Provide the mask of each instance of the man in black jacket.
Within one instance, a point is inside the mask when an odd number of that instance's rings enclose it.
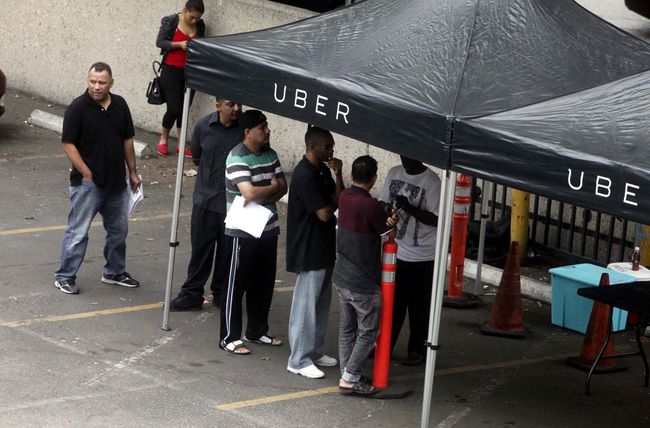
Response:
[[[170,310],[175,311],[202,310],[204,285],[212,272],[211,290],[214,304],[218,306],[221,293],[227,280],[231,239],[225,236],[226,197],[225,192],[225,161],[230,150],[243,140],[243,133],[237,124],[241,111],[241,104],[228,100],[217,98],[216,111],[202,118],[195,126],[192,137],[192,150],[193,162],[199,167],[193,197],[193,206],[191,222],[191,241],[192,249],[187,278],[178,296],[171,302]]]

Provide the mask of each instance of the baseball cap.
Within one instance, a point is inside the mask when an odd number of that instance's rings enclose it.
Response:
[[[239,122],[239,127],[242,129],[250,129],[254,128],[260,124],[267,121],[266,117],[261,111],[257,110],[247,110],[240,115]]]

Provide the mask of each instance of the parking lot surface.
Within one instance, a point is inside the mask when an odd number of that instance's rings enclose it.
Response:
[[[324,379],[312,380],[287,373],[287,328],[294,276],[284,271],[284,234],[280,238],[276,287],[270,319],[272,333],[286,340],[279,349],[253,345],[250,356],[234,356],[218,349],[219,310],[207,302],[201,312],[171,313],[169,332],[161,330],[164,287],[166,279],[176,156],[139,160],[146,198],[130,221],[127,268],[143,285],[132,290],[101,283],[103,232],[100,221],[92,227],[87,255],[78,277],[81,295],[66,295],[54,288],[52,274],[56,267],[68,208],[67,192],[69,163],[61,151],[59,135],[24,123],[32,110],[39,108],[60,115],[64,108],[10,89],[5,101],[7,111],[0,121],[0,180],[3,184],[0,225],[0,426],[111,426],[390,427],[419,426],[425,366],[404,367],[406,326],[391,364],[391,384],[413,390],[404,400],[361,399],[337,394],[338,368],[328,368]],[[480,308],[463,311],[443,308],[440,342],[433,393],[431,426],[447,427],[508,426],[535,427],[650,427],[650,390],[642,386],[643,366],[639,358],[624,361],[630,368],[624,373],[597,376],[592,382],[592,395],[583,395],[585,374],[566,365],[564,360],[579,353],[583,336],[550,325],[550,307],[524,299],[524,320],[530,332],[526,339],[518,340],[482,336],[477,328],[487,320],[493,296],[486,295]],[[181,288],[189,257],[189,223],[193,177],[184,177],[173,295]],[[327,353],[337,357],[338,309],[334,298],[327,341]],[[615,335],[618,349],[633,348],[629,332]],[[137,139],[154,143],[155,136],[138,130]],[[368,361],[368,375],[372,370],[372,360]],[[185,170],[195,167],[187,160]]]

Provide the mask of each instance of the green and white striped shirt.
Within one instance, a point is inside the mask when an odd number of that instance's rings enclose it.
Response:
[[[229,211],[236,196],[242,196],[237,186],[241,182],[250,182],[254,186],[266,186],[270,184],[273,177],[284,178],[284,172],[281,166],[276,152],[271,147],[257,155],[252,152],[242,143],[240,143],[231,150],[226,160],[226,170],[225,174],[227,209]],[[261,238],[279,235],[279,224],[276,203],[262,205],[272,211],[273,215],[268,221]],[[232,237],[254,238],[253,236],[241,230],[226,228],[225,234]]]

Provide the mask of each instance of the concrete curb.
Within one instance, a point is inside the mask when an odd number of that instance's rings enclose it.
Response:
[[[541,301],[546,303],[551,304],[551,287],[548,283],[524,276],[521,276],[521,292],[524,296]],[[502,269],[483,264],[481,275],[481,283],[498,287],[503,273]],[[464,276],[467,278],[476,279],[477,262],[466,258],[464,266]]]
[[[38,109],[33,111],[28,119],[28,123],[32,125],[37,126],[57,132],[60,134],[62,133],[63,119],[61,116],[55,115]],[[153,148],[147,144],[134,139],[134,145],[135,153],[138,158],[144,158],[153,157],[155,154]]]

